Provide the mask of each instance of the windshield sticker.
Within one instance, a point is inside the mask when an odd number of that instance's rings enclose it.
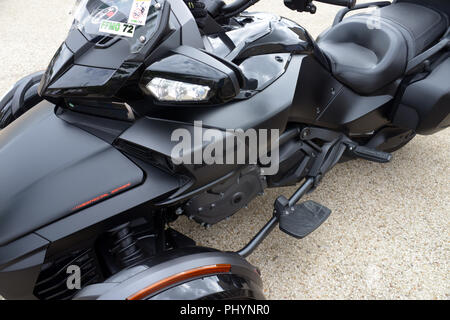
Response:
[[[139,25],[145,25],[152,0],[134,0],[131,9],[128,21],[128,23]]]
[[[118,11],[119,11],[117,6],[112,6],[102,10],[95,14],[91,21],[94,24],[101,24],[99,23],[103,20],[109,20],[115,16]]]
[[[99,32],[105,33],[122,36],[129,37],[133,37],[134,35],[135,30],[136,26],[135,25],[119,22],[112,21],[108,20],[103,20],[100,25]]]

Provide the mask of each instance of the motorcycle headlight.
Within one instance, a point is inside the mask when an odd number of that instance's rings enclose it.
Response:
[[[221,104],[229,101],[236,97],[240,91],[240,86],[243,81],[243,77],[237,67],[228,62],[220,61],[213,57],[199,50],[193,48],[181,46],[175,50],[172,54],[155,62],[146,68],[139,83],[140,88],[146,94],[154,97],[156,101],[164,104],[175,105],[202,105]]]
[[[205,101],[209,100],[211,91],[211,87],[203,85],[194,84],[166,79],[158,77],[154,77],[146,86],[146,87],[151,94],[160,101],[164,101],[168,102],[172,101],[177,102],[188,102]]]

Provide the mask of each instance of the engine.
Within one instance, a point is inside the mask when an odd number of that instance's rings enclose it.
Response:
[[[193,198],[186,203],[184,207],[184,213],[190,218],[206,226],[215,224],[231,216],[238,211],[249,204],[256,196],[262,194],[266,186],[266,178],[260,175],[260,168],[256,166],[251,166],[246,168],[228,180]]]

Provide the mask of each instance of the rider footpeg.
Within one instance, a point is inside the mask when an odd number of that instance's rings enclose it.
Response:
[[[379,151],[378,150],[362,146],[356,146],[351,145],[349,148],[350,152],[355,156],[359,158],[365,159],[371,161],[381,163],[386,163],[388,162],[392,159],[392,155],[390,153]]]
[[[304,238],[315,230],[328,218],[331,213],[331,210],[324,206],[313,201],[307,201],[300,204],[289,207],[279,213],[279,226],[282,231],[298,239]],[[277,201],[282,199],[279,198]]]

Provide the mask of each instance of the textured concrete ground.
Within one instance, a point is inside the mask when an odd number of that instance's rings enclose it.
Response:
[[[265,284],[265,292],[268,298],[283,299],[450,299],[449,263],[450,259],[449,213],[450,209],[450,131],[446,130],[431,137],[418,137],[403,149],[395,153],[392,163],[383,165],[360,161],[354,161],[339,165],[326,177],[316,192],[307,197],[325,205],[334,211],[325,224],[306,239],[297,241],[276,229],[249,259],[252,263],[261,267]],[[65,36],[71,1],[51,0],[0,0],[0,94],[22,76],[44,68]],[[175,227],[191,235],[202,245],[216,247],[226,250],[237,250],[247,242],[271,216],[273,202],[279,194],[290,195],[295,188],[268,190],[265,196],[257,199],[247,209],[238,213],[228,221],[219,224],[206,231],[195,223],[183,218],[176,222]],[[320,4],[316,15],[295,13],[283,7],[282,0],[262,0],[254,9],[281,14],[299,22],[315,36],[328,27],[337,11],[336,7]]]

